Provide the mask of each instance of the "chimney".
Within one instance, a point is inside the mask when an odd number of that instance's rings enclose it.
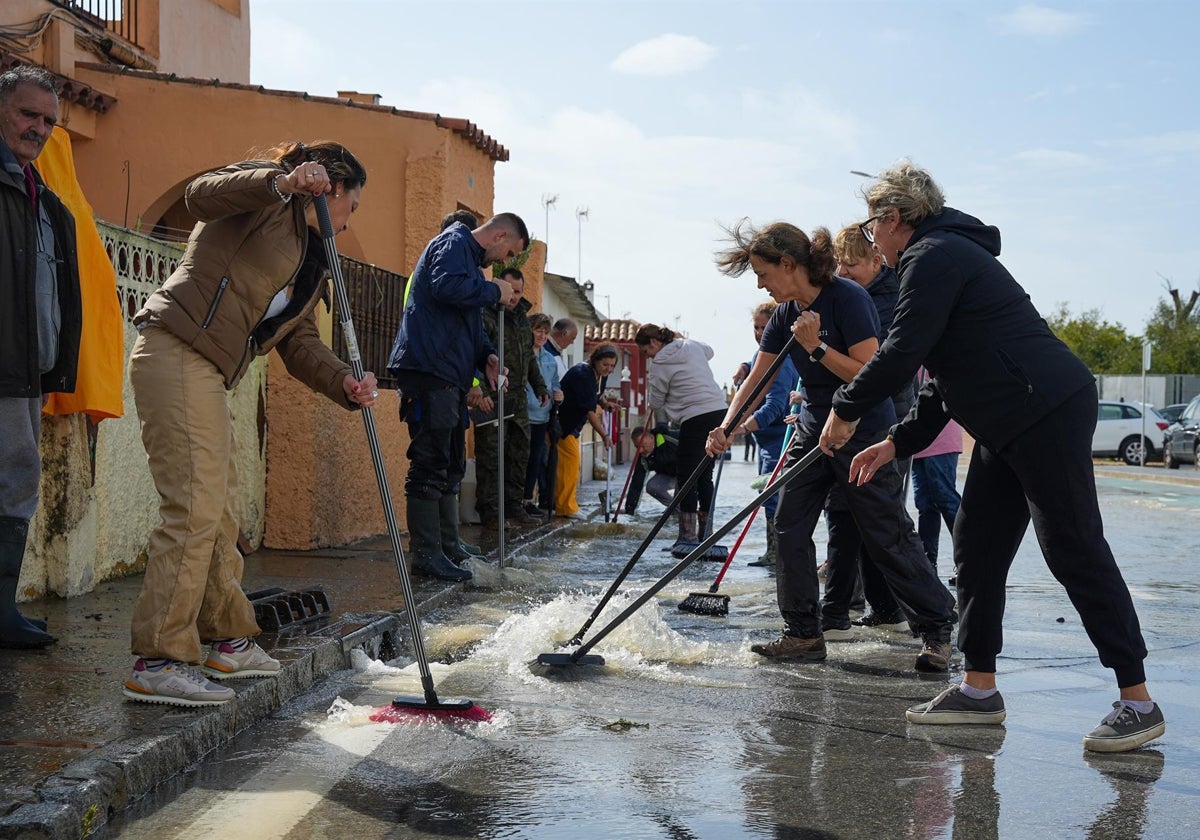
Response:
[[[373,105],[377,105],[381,104],[381,94],[363,93],[355,91],[338,91],[337,96],[340,99],[348,99],[353,102],[361,104]]]

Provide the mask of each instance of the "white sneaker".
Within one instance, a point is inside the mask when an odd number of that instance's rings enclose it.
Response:
[[[198,706],[219,705],[233,698],[236,693],[231,689],[220,686],[208,679],[196,669],[183,663],[169,662],[160,668],[149,669],[140,658],[135,665],[131,676],[125,681],[122,692],[129,699],[142,702],[182,706]]]
[[[232,678],[255,677],[273,677],[277,675],[281,667],[279,662],[270,656],[256,644],[252,642],[249,647],[238,653],[230,642],[213,642],[209,654],[201,669],[207,675],[216,680]]]

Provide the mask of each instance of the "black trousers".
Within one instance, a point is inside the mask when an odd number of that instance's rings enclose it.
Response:
[[[1048,568],[1065,589],[1104,665],[1114,670],[1120,688],[1145,682],[1144,660],[1147,653],[1132,599],[1104,535],[1093,471],[1091,444],[1097,417],[1097,393],[1094,385],[1085,387],[998,452],[978,443],[974,448],[954,529],[954,552],[961,619],[958,642],[967,669],[992,673],[1003,642],[1002,629],[1007,575],[1028,526],[1031,521]]]
[[[864,543],[845,497],[845,491],[835,483],[826,502],[826,517],[828,533],[828,563],[823,609],[825,616],[840,621],[848,618],[848,608],[857,595],[861,595],[875,613],[888,617],[901,610],[887,583],[885,577],[872,558]],[[903,509],[907,496],[907,480],[911,466],[911,459],[902,459],[894,462],[902,477],[899,500]]]
[[[414,498],[435,499],[458,493],[461,481],[465,473],[465,437],[466,391],[431,375],[407,373],[401,376],[398,382],[401,393],[400,419],[407,424],[411,442],[407,451],[410,467],[405,480],[405,494]]]
[[[886,428],[873,433],[856,433],[847,444],[800,473],[783,489],[775,519],[778,541],[778,557],[776,566],[777,596],[786,634],[810,639],[822,630],[822,613],[812,536],[831,488],[839,484],[867,549],[872,553],[914,631],[926,638],[949,642],[954,624],[953,598],[932,572],[919,538],[901,502],[902,476],[893,463],[884,468],[866,486],[849,486],[849,466],[854,455],[883,438]],[[816,446],[820,430],[799,426],[788,449],[785,469]]]
[[[700,464],[707,458],[705,447],[709,432],[721,425],[725,415],[724,411],[713,411],[693,417],[683,422],[680,427],[676,469],[677,487],[681,488]],[[678,511],[686,513],[695,513],[698,509],[706,513],[710,510],[713,493],[712,469],[714,464],[710,459],[697,484],[681,501]]]

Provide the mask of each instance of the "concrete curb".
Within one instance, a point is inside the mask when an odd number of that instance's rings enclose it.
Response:
[[[374,655],[400,650],[400,632],[407,627],[403,609],[394,613],[348,614],[306,636],[289,639],[289,651],[306,648],[300,655],[284,661],[277,678],[252,681],[229,703],[201,710],[179,709],[180,724],[163,732],[135,736],[111,742],[63,768],[27,793],[28,801],[0,818],[0,838],[44,838],[48,840],[78,840],[104,825],[127,806],[191,766],[242,731],[275,713],[289,700],[309,690],[330,674],[351,668],[350,650],[361,648]],[[446,585],[417,605],[421,615],[445,603],[459,587]]]

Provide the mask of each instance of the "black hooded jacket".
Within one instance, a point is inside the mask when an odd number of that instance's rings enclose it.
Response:
[[[834,397],[833,408],[840,419],[856,420],[872,405],[895,394],[924,364],[933,378],[920,392],[915,408],[894,431],[897,458],[913,454],[928,445],[952,416],[979,442],[998,451],[1080,389],[1095,382],[1087,367],[1054,335],[1025,292],[997,259],[1000,252],[999,230],[949,206],[917,227],[899,261],[900,291],[892,327],[878,353]]]

